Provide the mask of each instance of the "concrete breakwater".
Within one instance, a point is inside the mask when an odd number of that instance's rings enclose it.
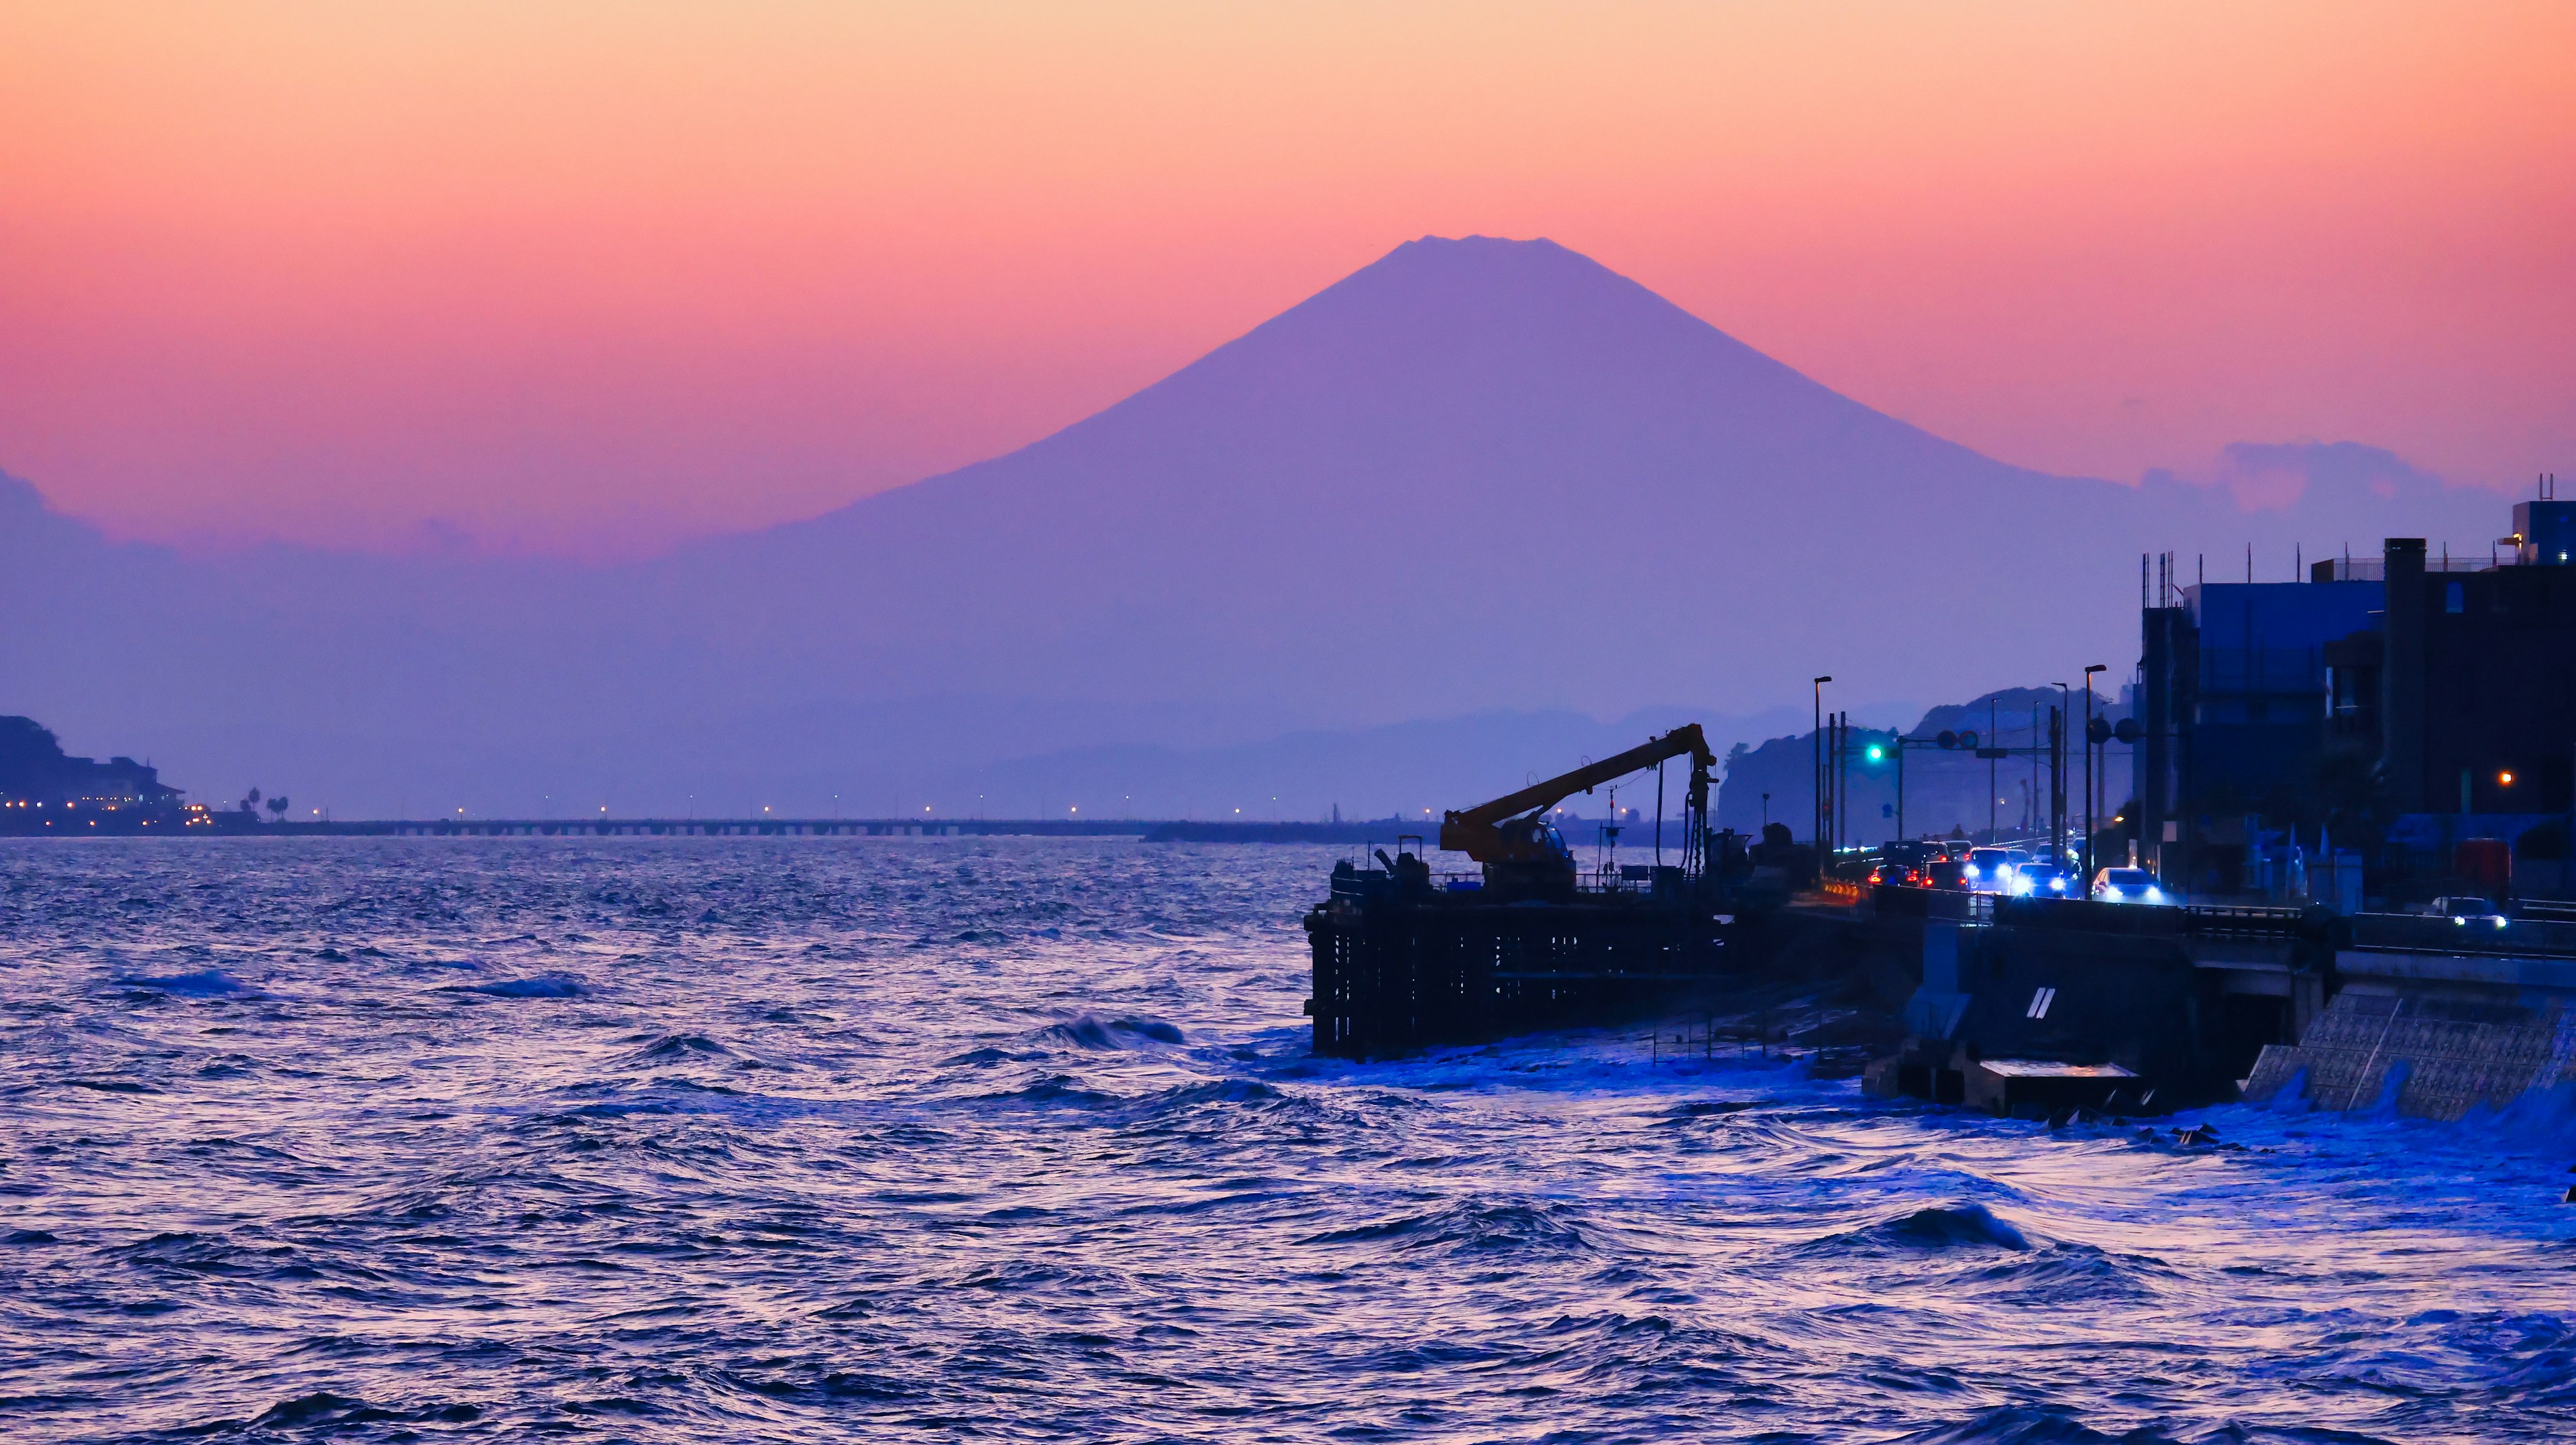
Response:
[[[2266,1047],[2243,1091],[2248,1102],[2303,1102],[2320,1110],[2345,1111],[2388,1108],[2403,1116],[2453,1122],[2477,1108],[2503,1110],[2531,1097],[2576,1087],[2576,1012],[2557,999],[2539,1003],[2481,1003],[2435,996],[2347,991],[2336,998],[2297,1044]]]
[[[2235,1098],[2337,1111],[2387,1107],[2404,1116],[2446,1120],[2576,1085],[2576,923],[2214,908],[2141,908],[2080,902],[1994,901],[1881,888],[1870,904],[1884,928],[1919,918],[1922,985],[1907,1006],[1905,1043],[1872,1067],[1873,1090],[2026,1115],[2077,1107],[2132,1109]]]
[[[2325,1009],[2295,1036],[2265,1049],[2241,1089],[2249,1102],[2292,1102],[2332,1111],[2390,1108],[2403,1116],[2453,1121],[2478,1108],[2504,1109],[2532,1095],[2576,1084],[2576,923],[2525,919],[2459,920],[2421,915],[2364,915],[2340,922],[2330,971],[2331,997]]]

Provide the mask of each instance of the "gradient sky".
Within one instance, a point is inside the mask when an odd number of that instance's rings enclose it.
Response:
[[[0,11],[0,466],[120,535],[212,545],[266,536],[361,546],[419,546],[432,520],[494,545],[603,555],[798,516],[1027,442],[1130,392],[1415,235],[1545,235],[1586,253],[1845,393],[2010,462],[2128,480],[2153,466],[2205,471],[2224,443],[2315,438],[2378,444],[2447,479],[2513,488],[2576,457],[2576,5],[2538,4],[1500,4],[244,4],[10,5]]]

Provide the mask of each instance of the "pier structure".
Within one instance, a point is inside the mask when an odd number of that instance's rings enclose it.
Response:
[[[1419,836],[1398,837],[1396,854],[1337,863],[1327,897],[1307,912],[1313,987],[1307,1003],[1317,1053],[1354,1058],[1380,1057],[1426,1047],[1480,1043],[1515,1033],[1607,1022],[1681,1006],[1721,978],[1757,914],[1784,897],[1777,870],[1761,883],[1745,840],[1707,826],[1713,757],[1700,726],[1690,723],[1623,752],[1442,818],[1440,848],[1478,864],[1476,871],[1434,874]],[[1569,797],[1648,771],[1687,761],[1675,862],[1620,864],[1613,858],[1618,825],[1603,825],[1604,856],[1585,870],[1550,820],[1552,808]]]
[[[1407,824],[1399,819],[1299,822],[1071,818],[1017,819],[936,817],[854,818],[779,817],[687,818],[601,816],[586,818],[445,817],[371,820],[268,819],[240,809],[212,810],[192,804],[161,813],[112,806],[46,810],[0,806],[0,836],[200,836],[497,838],[714,837],[1100,837],[1171,843],[1351,844],[1386,837]]]
[[[1552,901],[1497,899],[1479,888],[1450,891],[1444,885],[1467,878],[1404,877],[1399,870],[1345,867],[1334,872],[1330,896],[1305,916],[1312,957],[1313,1048],[1319,1054],[1360,1059],[1391,1056],[1426,1047],[1481,1043],[1515,1034],[1613,1021],[1684,1007],[1695,994],[1720,983],[1753,924],[1694,905],[1681,889],[1680,869],[1641,867],[1642,877],[1616,877]]]
[[[1152,821],[1076,819],[1003,820],[924,817],[861,819],[761,817],[737,818],[601,818],[595,819],[447,819],[298,823],[284,825],[278,830],[285,833],[427,837],[929,837],[996,836],[1143,837],[1162,825]]]

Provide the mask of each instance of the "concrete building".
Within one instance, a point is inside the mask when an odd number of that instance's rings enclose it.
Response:
[[[2319,560],[2298,583],[2172,585],[2169,561],[2142,618],[2140,837],[2169,883],[2207,894],[2240,891],[2260,850],[2281,838],[2325,846],[2339,828],[2345,840],[2517,838],[2541,819],[2576,815],[2576,563],[2576,504],[2546,497],[2514,507],[2514,532],[2477,558],[2429,554],[2423,539],[2386,539],[2379,558]],[[2417,871],[2445,872],[2447,860],[2419,858]]]

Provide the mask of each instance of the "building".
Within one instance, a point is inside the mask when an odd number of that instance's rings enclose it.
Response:
[[[156,769],[121,755],[105,762],[65,754],[53,732],[23,716],[0,716],[0,807],[17,812],[92,809],[155,815],[176,814],[182,791],[159,782]]]
[[[2303,582],[2174,586],[2169,559],[2143,618],[2139,779],[2142,843],[2169,882],[2198,892],[2238,892],[2259,850],[2280,842],[2321,850],[2343,843],[2383,851],[2391,839],[2518,838],[2544,819],[2576,816],[2576,547],[2576,504],[2546,496],[2514,507],[2514,532],[2485,557],[2430,555],[2423,539],[2386,539],[2380,558],[2319,560]],[[2448,872],[2447,859],[2417,860],[2416,872]],[[2382,852],[2376,862],[2401,873],[2407,862]]]

